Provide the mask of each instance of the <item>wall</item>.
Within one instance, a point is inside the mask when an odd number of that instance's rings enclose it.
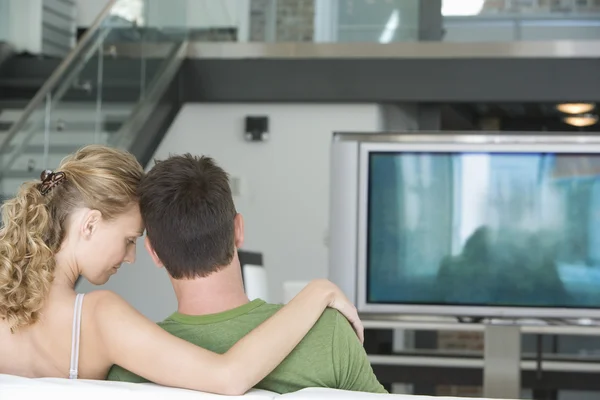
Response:
[[[10,9],[10,5],[9,1],[5,0],[0,0],[0,41],[8,41],[10,38],[9,33],[9,26],[10,20],[9,15]]]
[[[332,131],[377,131],[387,127],[387,119],[397,125],[410,121],[410,116],[400,113],[394,118],[389,107],[364,104],[344,105],[298,104],[189,104],[182,109],[154,157],[160,159],[176,153],[188,152],[213,156],[224,169],[241,183],[241,194],[235,197],[236,206],[245,218],[246,238],[244,249],[264,252],[265,265],[269,278],[269,300],[278,302],[283,300],[282,285],[285,280],[308,280],[327,276],[327,245],[329,166],[329,149]],[[152,319],[162,319],[176,308],[171,286],[163,270],[155,268],[140,242],[138,246],[138,259],[133,266],[125,266],[106,286],[122,295],[139,310]],[[248,143],[243,138],[243,124],[245,115],[269,115],[271,139],[263,143]],[[85,282],[78,290],[86,291],[92,288]]]
[[[28,52],[34,54],[41,54],[62,57],[70,51],[74,45],[75,23],[75,8],[72,4],[55,0],[0,0],[0,41],[5,41],[11,44],[17,52]]]
[[[14,46],[17,52],[29,52],[35,54],[39,54],[42,50],[42,0],[30,0],[26,1],[18,0],[3,0],[4,4],[2,10],[6,13],[0,14],[0,25],[2,25],[3,36],[0,40],[4,39]]]

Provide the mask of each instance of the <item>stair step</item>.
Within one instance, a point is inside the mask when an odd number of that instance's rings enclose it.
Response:
[[[60,119],[67,121],[95,121],[97,111],[94,105],[88,104],[83,104],[79,106],[75,106],[70,104],[64,105],[61,104],[50,112],[50,119],[53,121]],[[113,120],[122,119],[126,119],[131,113],[133,105],[129,103],[126,105],[118,105],[102,106],[100,113],[101,119],[109,119]],[[23,114],[25,108],[9,108],[7,107],[0,110],[0,121],[9,122],[16,122]],[[41,108],[33,114],[44,114],[44,110]]]
[[[67,133],[72,132],[80,132],[93,133],[96,129],[96,121],[57,121],[50,124],[50,130],[51,135],[63,132]],[[126,121],[125,119],[113,120],[112,121],[108,119],[100,121],[100,130],[108,132],[116,132]],[[9,131],[15,122],[2,121],[0,118],[0,136],[4,133]],[[44,129],[43,122],[39,120],[36,124],[36,134],[44,134]],[[30,130],[32,125],[31,123],[27,123],[21,128],[21,132]]]
[[[49,154],[59,154],[66,155],[74,152],[78,150],[86,144],[77,145],[79,144],[56,144],[52,143],[48,148]],[[25,147],[23,153],[25,155],[37,155],[41,157],[46,147],[42,144],[33,144]],[[7,153],[11,153],[15,150],[16,146],[12,145],[7,148]]]
[[[47,167],[56,168],[65,156],[74,152],[86,145],[95,142],[106,143],[113,133],[119,130],[130,114],[134,104],[130,103],[117,102],[103,104],[100,117],[102,131],[95,135],[97,112],[94,103],[85,103],[61,102],[51,113],[51,128],[47,165],[42,165],[43,161],[44,144],[46,137],[43,128],[44,111],[41,106],[39,111],[35,112],[23,128],[23,132],[28,132],[34,128],[34,133],[29,142],[15,160],[9,171],[3,171],[3,178],[0,182],[0,193],[15,193],[24,181],[32,179],[38,179],[42,170]],[[15,122],[20,119],[29,101],[16,99],[0,100],[0,143]],[[7,154],[13,154],[25,135],[19,134],[13,140],[7,150]],[[59,121],[63,122],[57,131]]]
[[[97,142],[106,143],[111,135],[119,130],[130,114],[133,105],[129,103],[113,103],[107,104],[102,108],[100,133],[95,136],[96,122],[96,109],[88,104],[74,103],[65,103],[51,113],[50,152],[54,154],[65,151],[65,155],[89,143]],[[27,124],[23,127],[22,132],[28,132],[32,129],[36,130],[25,150],[25,154],[35,154],[40,147],[42,148],[45,141],[45,135],[43,127],[43,111],[35,112]],[[0,143],[12,126],[22,115],[24,109],[8,108],[0,111]],[[10,142],[13,148],[23,140],[25,136],[21,133]],[[0,105],[15,101],[14,100],[0,102]]]
[[[40,88],[44,83],[46,79],[42,78],[12,78],[8,79],[0,79],[0,87],[5,88]]]
[[[51,132],[50,137],[50,146],[68,145],[77,144],[85,144],[93,142],[96,139],[101,142],[106,142],[111,136],[111,132],[103,131],[100,132],[97,139],[93,131],[60,131],[58,132]],[[45,136],[42,130],[34,134],[28,144],[29,145],[43,145],[45,142]],[[22,142],[22,136],[17,136],[11,143],[12,146]],[[0,143],[4,138],[5,132],[0,132]]]
[[[0,100],[0,113],[5,109],[24,109],[28,106],[29,100],[21,99],[2,99],[4,100]]]
[[[7,89],[13,88],[14,89],[37,89],[42,87],[46,80],[43,78],[0,78],[0,87]],[[106,76],[101,86],[103,90],[112,89],[138,89],[140,86],[139,80],[128,78],[111,78],[107,79]],[[86,92],[83,88],[74,85],[67,89],[67,93],[72,92]],[[81,80],[89,80],[84,77]],[[95,80],[91,83],[95,86]],[[95,78],[95,76],[91,76],[88,78]]]
[[[20,155],[6,172],[7,173],[23,171],[32,171],[34,177],[38,177],[42,170],[46,168],[51,168],[53,169],[57,167],[65,157],[82,146],[75,146],[75,148],[70,151],[61,153],[55,152],[50,152],[48,155],[48,163],[44,165],[42,152],[28,154],[24,153]]]
[[[6,61],[3,67],[3,74],[8,78],[14,78],[18,77],[37,78],[47,80],[50,76],[58,67],[62,61],[60,58],[56,57],[34,56],[16,55]]]

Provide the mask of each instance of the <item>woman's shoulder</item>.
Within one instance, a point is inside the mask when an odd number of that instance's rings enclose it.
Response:
[[[133,309],[131,305],[122,297],[118,294],[112,291],[108,290],[95,290],[85,294],[83,303],[88,305],[89,307],[93,307],[98,308],[98,312],[106,308],[115,308],[113,307],[128,309]]]
[[[128,302],[115,292],[108,290],[97,290],[85,294],[83,302],[83,313],[88,317],[85,319],[93,319],[97,322],[107,321],[108,320],[113,321],[116,317],[129,315],[138,313]]]
[[[116,293],[108,290],[97,290],[85,294],[83,302],[83,324],[89,327],[88,331],[91,335],[95,335],[97,340],[107,345],[116,341],[122,340],[124,335],[136,334],[139,328],[143,327],[139,323],[141,314],[132,307],[126,300]]]
[[[125,301],[121,296],[114,292],[109,290],[95,290],[85,294],[84,301],[90,303],[94,304],[101,303]]]

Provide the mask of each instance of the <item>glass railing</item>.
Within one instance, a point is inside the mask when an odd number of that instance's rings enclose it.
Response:
[[[442,11],[444,17],[444,40],[454,42],[501,42],[524,41],[581,40],[600,40],[600,0],[476,0],[472,1],[458,0],[444,0]]]
[[[535,15],[551,14],[560,15],[584,15],[592,13],[600,13],[600,1],[596,0],[443,0],[442,11],[444,15],[459,15],[512,14]]]
[[[346,42],[385,43],[403,41],[415,41],[419,39],[419,24],[420,0],[260,0],[252,2],[249,18],[249,30],[248,41],[255,42]],[[239,41],[243,41],[243,33]]]
[[[31,100],[7,133],[0,137],[0,160],[1,194],[13,194],[24,179],[37,178],[43,169],[56,167],[66,155],[87,144],[98,143],[128,148],[139,131],[140,121],[151,113],[157,99],[178,70],[184,57],[187,43],[186,12],[187,0],[111,0],[71,53],[65,59]]]
[[[286,42],[375,43],[412,42],[429,38],[427,30],[438,29],[442,41],[467,42],[545,40],[575,40],[600,39],[600,0],[441,0],[441,9],[438,1],[424,0],[259,0],[245,1],[223,0],[219,1],[194,1],[189,3],[190,11],[187,23],[192,33],[192,41],[224,41],[279,43]]]

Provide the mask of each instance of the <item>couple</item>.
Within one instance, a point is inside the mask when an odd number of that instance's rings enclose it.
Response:
[[[0,232],[0,373],[32,377],[63,377],[136,381],[149,380],[163,385],[231,395],[241,394],[255,386],[284,393],[309,386],[319,386],[378,392],[385,392],[374,377],[361,345],[362,327],[354,308],[336,286],[325,280],[314,280],[286,306],[280,307],[258,301],[250,302],[244,295],[236,249],[243,241],[243,224],[241,216],[235,212],[226,174],[208,158],[177,156],[158,163],[146,176],[134,156],[118,150],[95,145],[86,147],[63,161],[56,172],[45,172],[41,180],[25,183],[15,198],[5,202],[2,213],[4,226]],[[123,262],[134,262],[136,240],[145,229],[147,233],[146,246],[155,262],[167,269],[179,302],[178,311],[158,326],[141,315],[116,294],[108,291],[94,291],[83,296],[75,294],[74,283],[80,275],[97,285],[104,284]],[[322,312],[328,307],[337,309],[355,326],[359,339],[346,320],[333,310]]]

